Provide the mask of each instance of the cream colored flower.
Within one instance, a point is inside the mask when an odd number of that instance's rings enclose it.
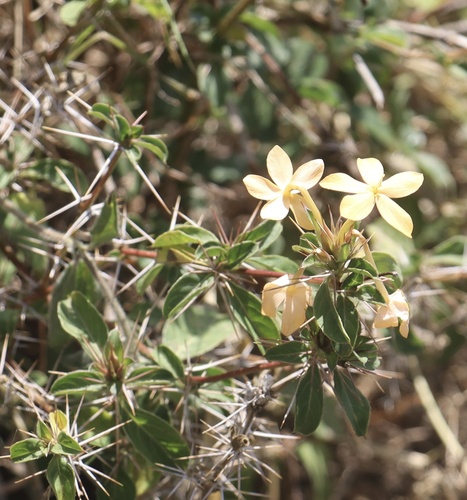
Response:
[[[357,181],[348,175],[341,173],[331,174],[320,182],[320,186],[326,189],[355,194],[344,196],[339,209],[343,218],[355,221],[361,220],[368,216],[373,209],[375,204],[381,215],[387,222],[406,236],[411,237],[413,229],[413,223],[409,214],[391,199],[405,197],[417,191],[423,182],[423,174],[415,172],[407,172],[399,173],[384,181],[384,170],[380,161],[374,158],[357,159],[357,166],[364,182]]]
[[[275,317],[279,307],[283,304],[282,323],[281,331],[283,335],[288,336],[300,328],[306,320],[306,308],[313,303],[311,289],[307,284],[294,277],[290,278],[287,274],[265,285],[262,294],[262,314],[272,317]]]
[[[373,326],[377,328],[399,327],[400,334],[405,338],[407,338],[409,331],[409,306],[406,298],[402,290],[398,290],[390,295],[387,304],[384,304],[378,307]]]
[[[249,193],[255,198],[268,201],[262,208],[260,214],[263,219],[281,220],[285,218],[291,208],[299,225],[306,229],[315,229],[309,219],[303,204],[303,199],[300,195],[301,190],[307,190],[317,184],[323,173],[324,165],[322,160],[312,160],[300,166],[294,173],[290,158],[282,148],[276,145],[272,148],[267,157],[267,170],[273,182],[259,175],[247,175],[243,181]]]

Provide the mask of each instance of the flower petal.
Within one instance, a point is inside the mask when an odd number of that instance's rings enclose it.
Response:
[[[271,282],[266,284],[263,289],[262,296],[262,314],[272,317],[275,317],[278,308],[285,299],[286,297],[286,287],[290,282],[288,277],[289,276],[285,275]]]
[[[360,221],[369,215],[373,209],[375,202],[375,198],[372,192],[366,192],[368,193],[350,195],[344,196],[341,202],[340,209],[341,216],[347,219],[355,221]]]
[[[279,146],[277,145],[272,148],[267,157],[266,163],[268,172],[271,178],[277,185],[280,189],[284,190],[292,177],[293,171],[292,163],[287,153]]]
[[[324,162],[320,159],[315,159],[317,160],[312,160],[302,165],[296,170],[291,179],[290,182],[292,184],[301,186],[307,190],[316,185],[322,176],[324,169]]]
[[[369,191],[368,186],[360,181],[355,180],[347,174],[341,173],[337,173],[329,175],[318,184],[323,188],[331,190],[349,193],[363,193]]]
[[[287,293],[282,318],[282,323],[281,332],[286,336],[291,334],[301,327],[301,326],[306,320],[306,311],[309,302],[308,297],[308,286],[303,283],[300,283],[289,286],[287,289]]]
[[[271,200],[275,198],[281,191],[278,187],[269,180],[261,176],[257,175],[247,175],[243,180],[244,184],[251,196],[263,200]]]
[[[389,296],[388,303],[379,307],[376,314],[373,325],[376,328],[399,327],[399,331],[402,336],[406,338],[409,332],[409,306],[406,298],[402,290],[397,290]]]
[[[315,230],[315,228],[309,217],[307,212],[302,202],[301,203],[301,198],[297,195],[292,195],[290,199],[291,208],[297,223],[301,228],[308,230]]]
[[[409,322],[407,321],[402,321],[400,325],[399,330],[400,334],[405,338],[407,338],[409,333]]]
[[[283,220],[287,215],[289,211],[288,200],[284,200],[282,196],[280,195],[274,199],[267,202],[262,208],[260,212],[260,216],[264,219],[277,220]]]
[[[398,327],[398,319],[396,315],[392,312],[388,306],[384,304],[384,305],[379,306],[378,310],[373,323],[374,328],[379,328]]]
[[[407,196],[417,191],[422,184],[424,179],[423,174],[416,172],[405,172],[396,174],[382,183],[379,192],[386,195],[391,198],[399,198]]]
[[[389,224],[406,236],[410,238],[412,237],[413,223],[409,214],[387,196],[383,194],[379,194],[376,198],[376,205],[381,215],[386,221]]]
[[[360,173],[365,183],[372,187],[378,187],[380,184],[384,177],[384,169],[381,163],[378,159],[374,158],[367,158],[363,159],[359,158],[357,161],[357,166]]]
[[[397,315],[400,319],[404,321],[408,321],[409,317],[409,307],[406,296],[402,290],[399,289],[390,295],[390,301],[393,305],[396,311],[397,311]]]

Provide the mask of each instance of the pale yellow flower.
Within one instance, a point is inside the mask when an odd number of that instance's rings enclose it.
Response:
[[[283,304],[282,323],[281,331],[283,335],[288,336],[300,328],[306,321],[306,308],[313,303],[311,288],[305,283],[297,278],[291,278],[287,275],[285,275],[265,285],[262,294],[262,314],[272,317],[275,317],[279,307]]]
[[[384,170],[380,161],[374,158],[357,159],[357,166],[364,182],[357,181],[348,175],[341,173],[331,174],[320,182],[320,186],[327,189],[349,193],[355,193],[343,197],[340,207],[342,217],[355,221],[359,221],[367,217],[374,208],[375,204],[381,215],[387,222],[406,236],[411,237],[413,229],[413,223],[409,214],[391,199],[405,197],[417,191],[423,182],[423,174],[415,172],[407,172],[399,173],[384,181]]]
[[[313,160],[301,165],[294,173],[291,160],[285,151],[277,145],[272,148],[267,157],[267,170],[273,182],[259,175],[247,175],[243,181],[249,193],[255,198],[268,201],[262,208],[260,214],[263,219],[281,220],[286,217],[291,208],[298,224],[306,229],[314,229],[303,204],[304,200],[300,193],[309,189],[317,184],[323,173],[324,165],[322,160]]]
[[[377,328],[399,327],[400,334],[405,338],[407,338],[409,331],[409,306],[406,298],[402,290],[398,290],[389,296],[387,303],[378,307],[373,326]]]

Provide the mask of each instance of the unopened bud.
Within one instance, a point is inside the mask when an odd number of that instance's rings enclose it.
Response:
[[[316,248],[313,253],[316,257],[316,258],[325,263],[329,263],[333,260],[330,254],[321,248]]]

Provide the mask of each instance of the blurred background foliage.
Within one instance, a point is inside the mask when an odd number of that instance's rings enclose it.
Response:
[[[413,314],[411,338],[382,345],[383,369],[400,374],[389,379],[364,379],[361,390],[372,399],[373,415],[368,438],[356,440],[334,417],[333,401],[328,401],[326,426],[281,458],[283,482],[269,498],[369,498],[462,498],[467,492],[467,482],[461,459],[467,438],[466,257],[467,183],[467,2],[462,0],[238,0],[76,0],[61,2],[41,0],[4,0],[0,2],[0,187],[4,192],[0,209],[0,332],[12,334],[16,362],[36,360],[39,374],[52,367],[47,359],[47,306],[51,283],[47,258],[29,250],[21,241],[38,235],[18,221],[16,210],[37,220],[72,202],[72,196],[54,176],[56,164],[68,173],[82,195],[110,152],[105,146],[76,137],[60,135],[44,127],[58,128],[103,137],[110,132],[103,123],[85,119],[86,105],[107,101],[131,122],[139,121],[147,134],[162,134],[168,148],[167,163],[145,152],[139,163],[170,209],[180,197],[181,211],[213,231],[219,222],[226,234],[236,236],[256,207],[240,180],[248,173],[264,174],[266,153],[277,143],[286,150],[296,166],[312,158],[323,158],[327,173],[342,171],[358,177],[356,157],[378,157],[389,174],[414,169],[426,175],[422,189],[402,204],[414,217],[414,240],[407,240],[377,218],[367,228],[373,247],[395,255],[402,266]],[[121,159],[105,190],[123,200],[132,219],[156,236],[169,226],[170,218],[128,161]],[[48,229],[65,232],[73,220],[73,208],[48,221]],[[318,190],[314,195],[321,210],[336,213],[340,196],[328,193],[325,201]],[[289,248],[288,237],[296,238],[296,229],[289,223],[275,252]],[[436,407],[452,429],[451,441],[446,441]],[[6,424],[2,430],[4,443],[11,443],[12,426]],[[1,483],[5,486],[18,473],[7,468]],[[88,297],[99,300],[97,290],[88,290]]]

